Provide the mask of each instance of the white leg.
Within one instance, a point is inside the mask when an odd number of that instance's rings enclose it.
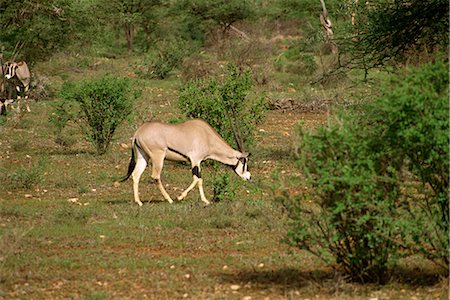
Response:
[[[30,112],[31,112],[29,105],[29,100],[28,96],[25,96],[26,106],[27,111]]]
[[[206,198],[204,193],[203,186],[203,180],[200,178],[198,182],[199,192],[200,192],[201,200],[207,205],[211,204],[210,203]]]
[[[163,196],[168,202],[172,204],[173,202],[173,201],[170,196],[166,191],[163,185],[162,184],[161,179],[156,179],[156,181],[161,192]]]
[[[193,181],[189,187],[184,191],[182,193],[178,198],[178,200],[180,200],[184,199],[191,190],[198,184],[201,199],[205,204],[209,205],[210,203],[206,198],[204,194],[202,183],[203,181],[200,174],[200,165],[196,163],[192,163],[193,166],[192,171],[193,177]]]
[[[170,203],[174,203],[170,196],[165,189],[161,181],[161,174],[163,166],[165,156],[165,152],[163,151],[156,151],[151,153],[152,165],[152,177],[156,182],[160,191],[165,199]]]
[[[184,199],[191,190],[196,186],[200,179],[195,175],[193,177],[193,181],[189,187],[184,191],[181,194],[177,199],[180,200]]]
[[[133,184],[134,197],[135,201],[139,206],[143,205],[139,198],[139,184],[140,178],[145,169],[147,165],[147,161],[145,159],[138,151],[137,160],[135,168],[132,174]]]

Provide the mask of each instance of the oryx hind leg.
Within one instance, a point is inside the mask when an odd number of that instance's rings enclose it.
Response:
[[[141,150],[137,149],[137,158],[135,167],[131,175],[133,180],[133,185],[134,197],[135,201],[139,206],[143,205],[139,197],[139,184],[140,178],[142,174],[145,170],[147,166],[147,160],[140,151]]]
[[[160,191],[165,199],[170,203],[174,203],[170,196],[165,189],[162,183],[161,178],[161,174],[165,157],[165,151],[153,151],[150,156],[151,156],[152,162],[152,177],[156,182]]]

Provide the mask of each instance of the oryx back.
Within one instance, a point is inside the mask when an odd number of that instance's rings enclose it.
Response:
[[[186,161],[188,160],[201,161],[225,151],[231,152],[230,157],[237,153],[222,139],[212,127],[205,122],[200,120],[190,120],[183,123],[175,124],[169,124],[158,122],[151,122],[143,124],[136,132],[135,137],[141,147],[150,155],[151,149],[155,149],[166,151],[166,159],[177,161]]]

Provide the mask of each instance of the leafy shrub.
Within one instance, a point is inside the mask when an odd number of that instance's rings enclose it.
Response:
[[[134,99],[137,95],[132,93],[130,83],[127,79],[117,78],[107,76],[93,81],[84,81],[73,83],[65,83],[60,94],[64,101],[61,105],[57,106],[50,120],[57,128],[57,132],[61,132],[67,124],[69,120],[74,120],[79,124],[87,139],[95,147],[98,154],[102,155],[107,151],[116,129],[131,113]]]
[[[428,257],[448,268],[449,240],[448,231],[449,221],[449,137],[448,133],[449,127],[448,114],[449,110],[448,93],[449,76],[447,64],[440,61],[433,64],[427,64],[420,68],[414,69],[407,77],[394,78],[391,83],[392,89],[377,101],[366,108],[370,115],[369,122],[378,126],[377,131],[388,149],[394,153],[399,159],[403,158],[405,166],[414,177],[411,179],[421,182],[421,186],[414,186],[416,194],[421,194],[422,198],[409,195],[408,215],[411,216],[409,230],[414,242],[410,245]],[[382,141],[376,141],[379,145]]]
[[[330,263],[336,261],[353,280],[364,282],[373,281],[382,283],[385,279],[390,256],[396,254],[397,248],[391,239],[399,234],[396,222],[396,202],[399,192],[398,187],[395,182],[396,173],[383,162],[390,162],[390,154],[372,152],[370,142],[364,131],[354,130],[350,122],[342,125],[336,124],[328,128],[323,128],[315,135],[299,130],[299,136],[302,141],[298,164],[305,172],[309,183],[313,189],[315,202],[311,204],[309,202],[311,195],[304,195],[284,202],[294,223],[287,237],[290,243],[315,254]]]
[[[217,163],[212,161],[213,169],[213,173],[210,180],[212,182],[207,185],[213,187],[213,193],[212,202],[220,202],[225,200],[234,198],[236,194],[236,186],[231,183],[230,173]]]
[[[264,97],[250,97],[249,92],[252,86],[252,79],[250,71],[241,72],[236,66],[228,65],[225,77],[220,81],[216,79],[190,81],[181,89],[179,97],[179,106],[186,116],[193,118],[200,118],[204,120],[217,130],[224,139],[232,145],[239,139],[235,134],[238,132],[244,144],[251,145],[253,142],[253,136],[256,125],[260,123],[263,119],[268,106]],[[235,145],[239,148],[241,145]]]
[[[292,226],[287,239],[290,243],[311,252],[329,263],[336,262],[352,279],[363,282],[374,281],[383,283],[387,279],[388,268],[401,255],[400,246],[408,246],[408,253],[422,253],[448,269],[448,188],[449,168],[448,105],[447,92],[448,82],[447,65],[440,62],[412,71],[407,77],[393,80],[392,85],[384,88],[385,94],[358,110],[342,114],[337,122],[321,129],[315,134],[299,129],[300,145],[298,164],[305,173],[307,183],[313,188],[312,194],[305,194],[298,197],[284,197],[284,203],[292,218]],[[419,181],[422,185],[413,184]]]

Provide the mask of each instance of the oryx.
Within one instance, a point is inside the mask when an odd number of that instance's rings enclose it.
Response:
[[[171,204],[173,201],[165,189],[161,181],[161,173],[165,159],[173,161],[187,161],[191,163],[193,180],[190,186],[185,190],[181,194],[177,199],[182,200],[197,184],[199,189],[201,200],[206,204],[210,203],[204,195],[202,179],[200,173],[200,165],[202,161],[209,159],[215,160],[232,167],[237,175],[246,180],[250,180],[251,175],[248,169],[248,158],[249,154],[235,150],[223,139],[219,135],[212,127],[202,120],[196,119],[177,124],[168,124],[154,121],[145,123],[137,130],[132,140],[131,160],[129,164],[127,176],[121,181],[127,180],[131,175],[133,180],[134,201],[142,207],[142,202],[140,201],[138,188],[140,178],[146,167],[149,159],[152,161],[152,173],[151,177],[155,180],[164,198]]]
[[[22,96],[24,96],[26,101],[26,107],[28,112],[30,112],[28,95],[29,91],[30,83],[30,71],[25,61],[21,61],[16,63],[14,62],[5,64],[5,78],[8,80],[16,79],[17,81],[16,87],[17,91],[18,110],[20,111],[20,101]]]

